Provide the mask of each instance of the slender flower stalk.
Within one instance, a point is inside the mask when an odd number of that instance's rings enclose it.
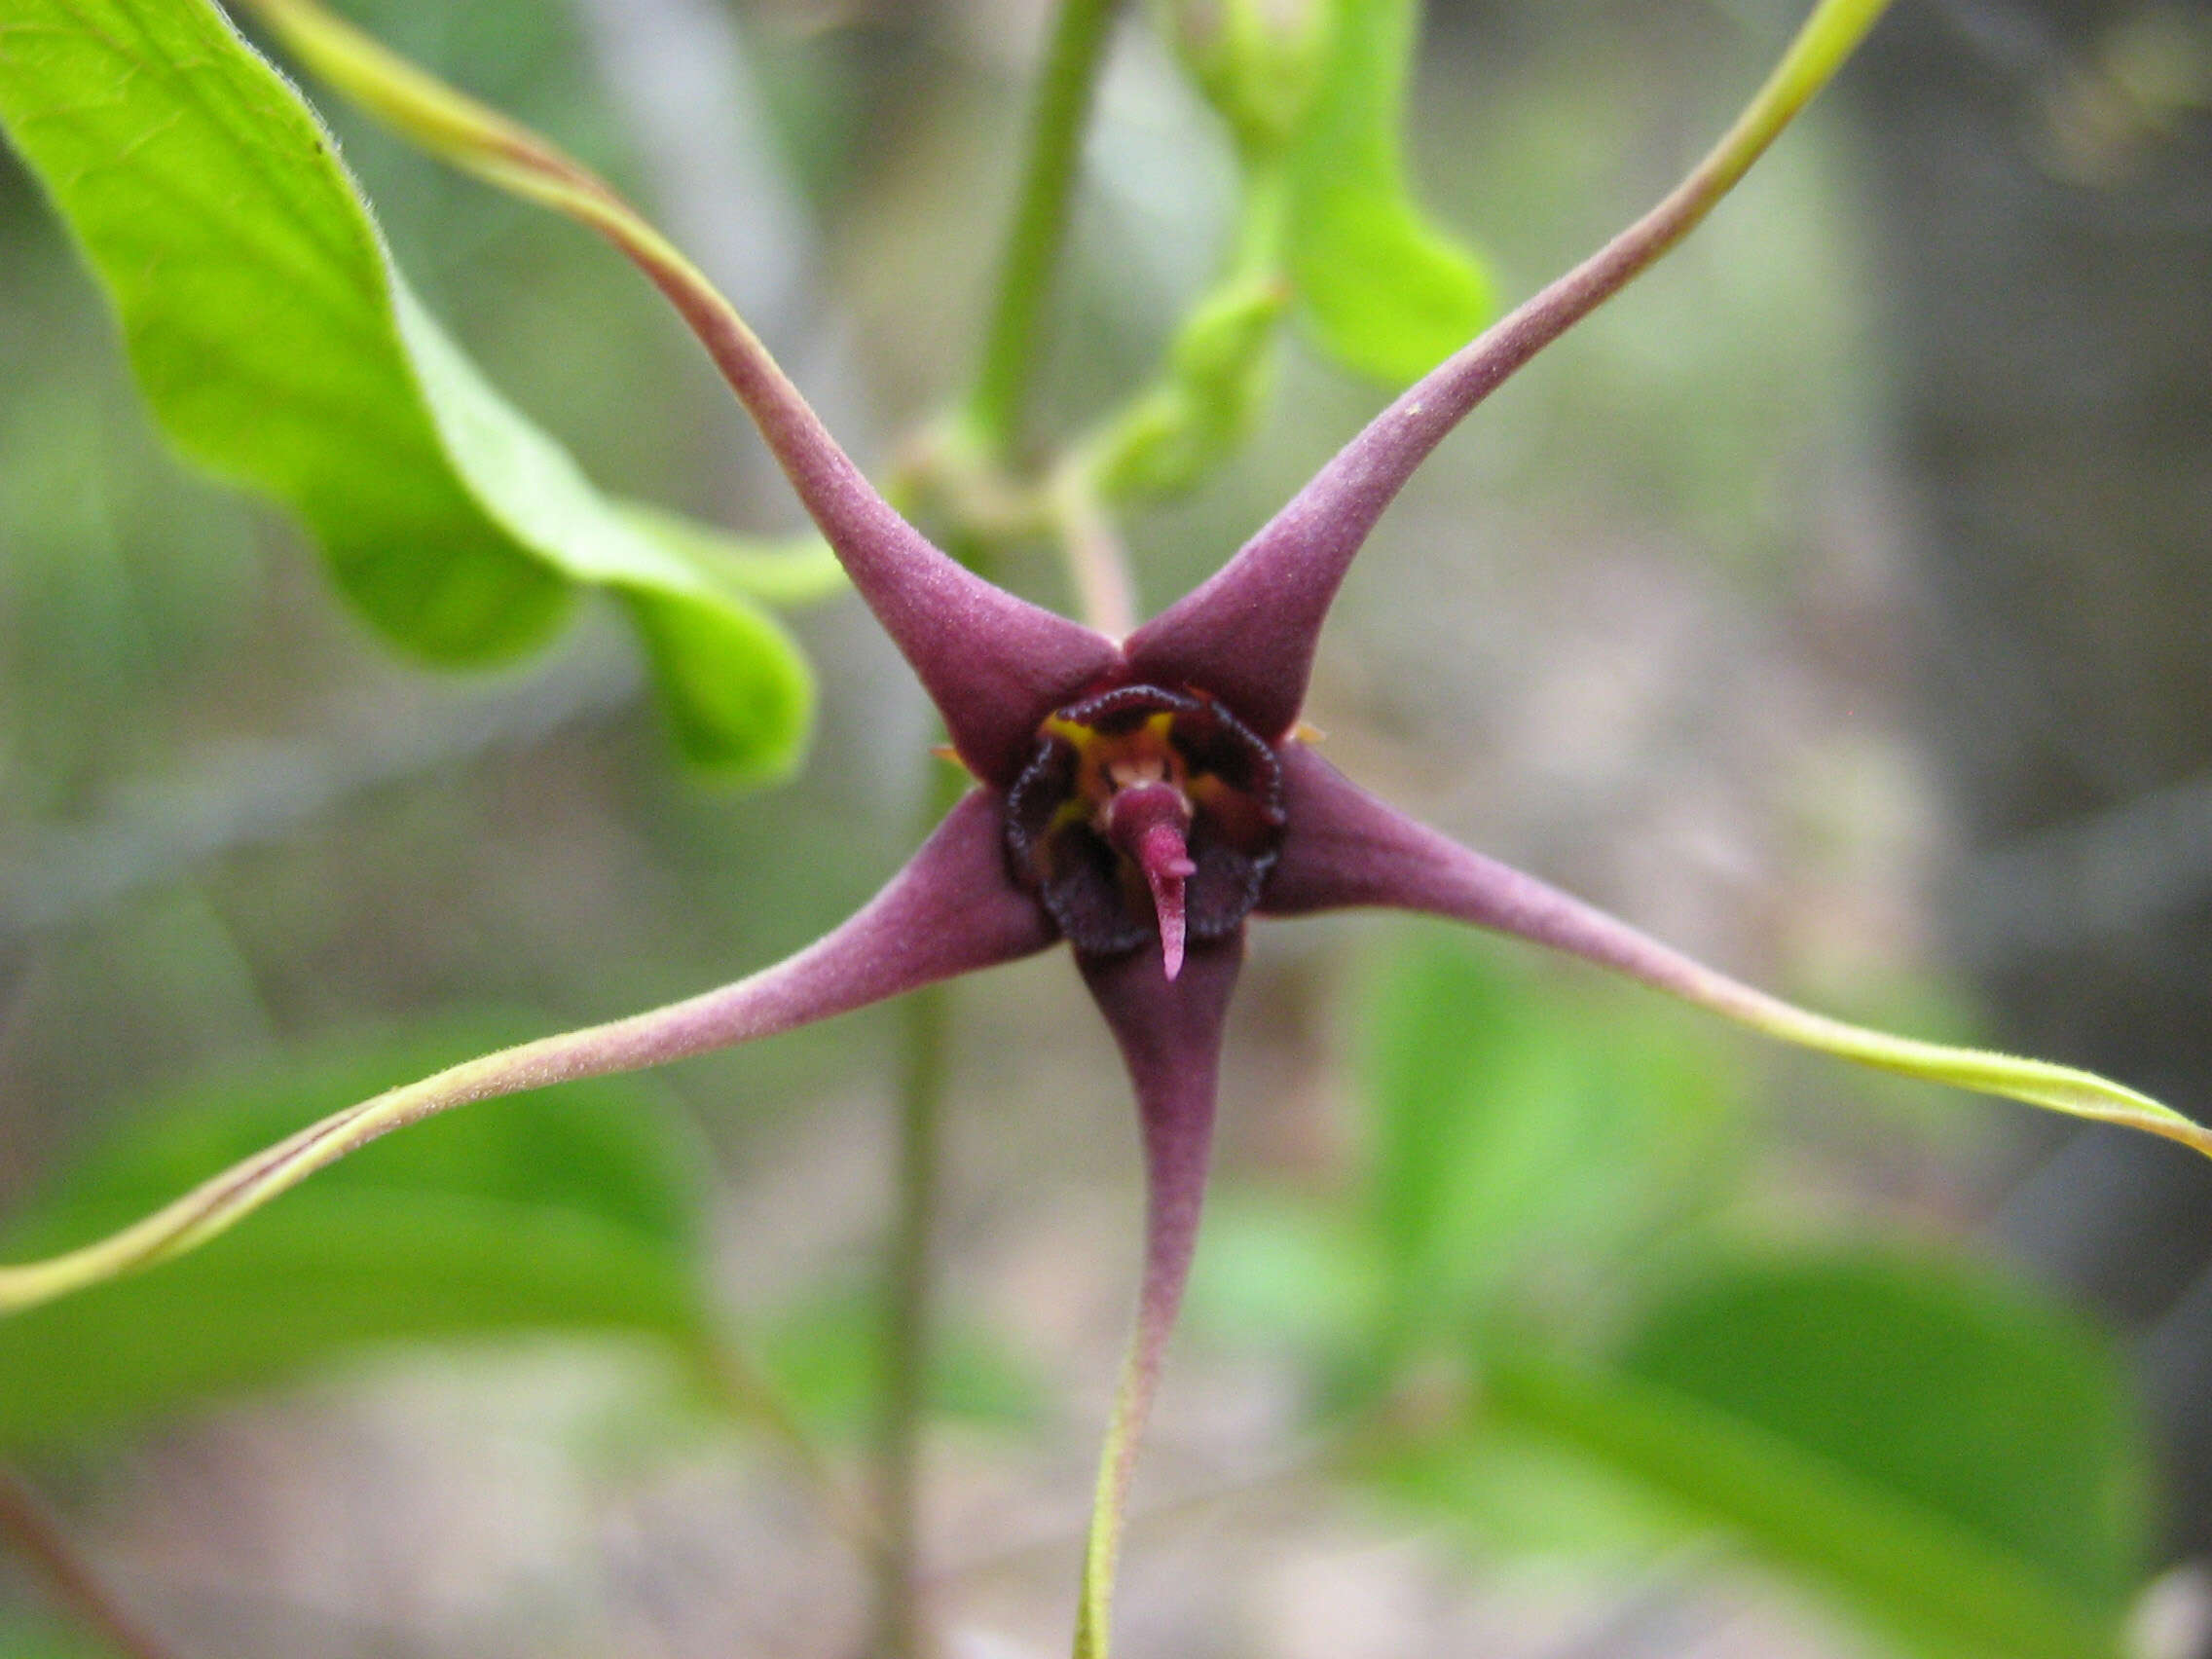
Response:
[[[13,1468],[0,1464],[0,1543],[25,1559],[49,1586],[56,1601],[125,1659],[174,1659],[173,1652],[119,1604],[92,1566],[82,1557],[44,1501]]]
[[[1059,0],[1051,29],[1025,153],[1027,163],[1003,258],[977,380],[960,413],[970,437],[996,461],[1017,445],[1024,398],[1030,387],[1042,343],[1044,312],[1063,242],[1084,130],[1121,0]]]
[[[919,1659],[927,1650],[920,1567],[923,1433],[932,1369],[933,1245],[931,1222],[936,1210],[946,1087],[950,986],[940,984],[912,993],[903,1006],[894,1212],[885,1245],[887,1303],[881,1352],[881,1409],[875,1448],[876,1496],[881,1523],[877,1548],[873,1651],[888,1659]]]
[[[1125,551],[1086,468],[1065,466],[1050,490],[1064,558],[1083,620],[1111,639],[1123,639],[1137,625],[1136,597]]]
[[[876,1512],[874,1651],[884,1659],[918,1659],[928,1651],[925,1586],[921,1577],[923,1453],[933,1359],[934,1260],[932,1227],[940,1189],[943,1114],[948,1080],[951,986],[938,983],[908,995],[902,1006],[892,1212],[884,1242],[885,1308],[879,1366],[879,1410],[873,1453]],[[916,816],[923,831],[964,793],[951,768],[933,764]]]
[[[410,69],[302,0],[253,0],[305,60],[412,136],[484,177],[587,223],[634,261],[694,329],[756,423],[807,509],[939,709],[974,783],[904,868],[852,920],[788,961],[685,1002],[486,1056],[332,1115],[112,1237],[47,1261],[0,1269],[0,1309],[27,1306],[193,1248],[323,1165],[387,1131],[468,1101],[691,1055],[796,1026],[1065,941],[1127,1065],[1142,1129],[1149,1202],[1137,1317],[1100,1473],[1079,1614],[1078,1655],[1105,1659],[1116,1553],[1136,1453],[1195,1246],[1209,1154],[1222,1033],[1249,919],[1366,904],[1449,916],[1575,955],[1775,1037],[1873,1066],[2161,1134],[2212,1155],[2212,1132],[2122,1086],[2062,1066],[1887,1036],[1804,1012],[1704,967],[1604,913],[1422,828],[1347,781],[1311,751],[1298,726],[1319,631],[1348,565],[1399,489],[1458,422],[1513,371],[1649,265],[1694,226],[1842,61],[1882,11],[1884,0],[1822,0],[1777,70],[1718,146],[1646,216],[1445,362],[1379,415],[1209,581],[1122,641],[1040,609],[977,576],[932,545],[872,490],[724,299],[610,190],[550,145]]]

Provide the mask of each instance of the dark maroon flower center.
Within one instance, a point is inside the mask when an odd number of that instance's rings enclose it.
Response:
[[[1272,750],[1218,702],[1202,693],[1132,684],[1056,710],[1039,729],[1034,755],[1007,795],[1007,845],[1017,879],[1035,891],[1072,948],[1088,955],[1117,955],[1159,938],[1169,978],[1179,970],[1185,941],[1215,940],[1233,932],[1256,904],[1266,873],[1275,859],[1284,824],[1279,766]]]

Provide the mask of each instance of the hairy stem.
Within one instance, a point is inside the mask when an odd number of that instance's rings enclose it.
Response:
[[[153,1637],[121,1608],[40,1497],[15,1469],[0,1463],[0,1536],[41,1574],[57,1602],[125,1659],[175,1659],[174,1650]]]
[[[971,435],[992,460],[1002,460],[1017,439],[1022,406],[1033,378],[1042,339],[1042,315],[1063,242],[1082,137],[1119,0],[1061,0],[1029,131],[1025,170],[999,275],[977,379],[961,413]]]

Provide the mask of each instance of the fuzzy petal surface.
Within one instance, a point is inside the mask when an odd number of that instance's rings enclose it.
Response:
[[[2085,1071],[2033,1059],[1898,1037],[1802,1010],[1711,969],[1610,915],[1535,878],[1458,845],[1363,792],[1309,750],[1294,743],[1282,752],[1289,831],[1259,909],[1265,914],[1293,915],[1350,905],[1380,905],[1441,915],[1512,935],[1593,962],[1773,1037],[1885,1070],[2155,1133],[2212,1155],[2212,1132],[2144,1094]]]
[[[547,139],[408,63],[313,0],[247,0],[250,7],[319,75],[410,139],[500,189],[565,214],[597,232],[639,268],[691,327],[756,424],[796,494],[864,599],[916,673],[943,718],[960,757],[977,777],[1004,788],[1020,769],[1042,719],[1120,661],[1118,647],[1095,631],[1016,598],[961,566],[929,541],[869,484],[731,304],[689,260],[607,183]]]
[[[32,1305],[182,1253],[210,1238],[313,1173],[383,1135],[453,1107],[573,1080],[641,1069],[792,1029],[948,977],[1031,954],[1056,938],[1038,903],[1011,882],[1001,848],[1001,803],[994,792],[973,791],[870,903],[836,930],[794,955],[735,983],[655,1010],[484,1055],[332,1114],[204,1183],[157,1213],[107,1238],[47,1261],[0,1268],[0,1312]]]
[[[1476,406],[1524,364],[1659,259],[1703,219],[1844,60],[1886,7],[1887,0],[1821,0],[1783,59],[1720,140],[1670,193],[1636,222],[1448,358],[1376,416],[1214,576],[1127,638],[1126,650],[1135,678],[1159,684],[1202,684],[1271,743],[1290,732],[1304,701],[1319,632],[1344,576],[1382,514],[1431,453]]]
[[[1159,955],[1141,949],[1103,959],[1078,958],[1085,979],[1121,1049],[1139,1106],[1147,1188],[1145,1253],[1138,1309],[1101,1460],[1084,1569],[1075,1650],[1077,1659],[1105,1659],[1109,1647],[1112,1594],[1122,1528],[1134,1463],[1193,1258],[1209,1166],[1223,1027],[1244,951],[1241,929],[1231,937],[1193,945],[1176,979],[1166,977]]]

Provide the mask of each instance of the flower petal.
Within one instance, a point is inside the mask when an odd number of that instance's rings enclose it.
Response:
[[[1120,661],[1117,646],[1096,632],[1022,601],[973,572],[933,545],[871,487],[727,300],[690,261],[599,177],[536,132],[451,89],[309,0],[247,0],[300,57],[334,86],[413,141],[498,187],[576,219],[605,237],[655,284],[705,345],[863,597],[921,679],[963,759],[977,776],[1003,788],[1019,771],[1043,719]]]
[[[1109,1646],[1112,1593],[1124,1510],[1137,1452],[1192,1260],[1209,1165],[1222,1030],[1244,950],[1241,930],[1226,939],[1193,945],[1176,979],[1167,979],[1157,955],[1141,949],[1107,958],[1078,958],[1086,981],[1119,1043],[1135,1090],[1142,1128],[1148,1196],[1144,1269],[1137,1314],[1101,1459],[1084,1568],[1075,1659],[1105,1659]]]
[[[1418,467],[1469,412],[1511,374],[1670,249],[1703,218],[1841,63],[1887,5],[1887,0],[1824,0],[1802,27],[1784,58],[1730,129],[1688,176],[1645,215],[1429,373],[1381,413],[1213,577],[1130,636],[1124,645],[1136,680],[1163,685],[1201,684],[1271,743],[1288,734],[1304,701],[1318,635],[1344,575],[1377,521]]]
[[[1602,911],[1516,869],[1461,847],[1363,792],[1301,745],[1282,751],[1289,830],[1260,908],[1264,914],[1292,915],[1346,905],[1382,905],[1434,913],[1496,930],[1578,956],[1777,1038],[1867,1065],[2160,1135],[2212,1155],[2212,1131],[2136,1091],[2087,1072],[2047,1062],[1893,1036],[1806,1012],[1711,969]]]
[[[785,1031],[948,977],[1041,950],[1056,937],[1035,900],[1013,885],[1001,847],[1002,804],[995,793],[972,792],[870,903],[836,930],[794,955],[735,983],[656,1010],[490,1053],[333,1114],[212,1179],[135,1225],[81,1249],[41,1262],[0,1268],[0,1311],[24,1308],[193,1249],[317,1170],[384,1134],[456,1106],[581,1078],[641,1069]]]

